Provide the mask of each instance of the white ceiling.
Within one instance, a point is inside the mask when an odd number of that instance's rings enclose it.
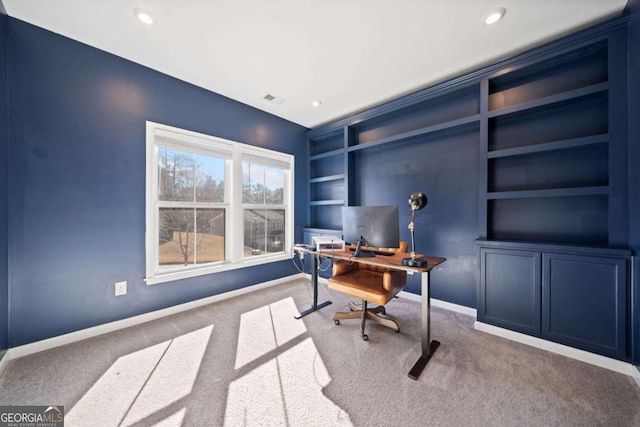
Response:
[[[8,15],[138,63],[305,126],[312,127],[335,120],[496,61],[575,30],[620,14],[628,0],[174,0],[2,0]],[[134,17],[132,10],[141,6],[154,14],[157,24],[146,27]],[[484,25],[483,18],[495,7],[506,7],[505,18],[493,26]],[[278,105],[263,100],[267,93],[286,100]],[[312,107],[311,102],[317,99],[323,101],[319,108]]]

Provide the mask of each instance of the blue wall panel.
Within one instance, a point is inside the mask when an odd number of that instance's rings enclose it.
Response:
[[[541,256],[540,252],[517,250],[508,250],[489,248],[480,248],[480,261],[481,265],[478,314],[479,321],[533,335],[540,336],[541,282]]]
[[[542,336],[554,341],[628,361],[628,314],[626,305],[628,289],[627,260],[604,257],[582,256],[567,254],[543,253],[542,308]]]
[[[8,131],[7,114],[7,76],[6,71],[7,67],[7,36],[8,18],[2,9],[2,5],[0,2],[0,360],[8,347],[8,336],[9,332],[8,321],[9,302],[8,283],[8,210],[7,206],[8,196],[8,187],[7,162],[8,142],[7,135]]]
[[[297,157],[304,156],[304,128],[266,113],[104,52],[10,18],[9,47],[9,146],[9,231],[11,307],[10,322],[10,347],[16,346],[296,273],[291,262],[287,261],[147,287],[143,281],[145,270],[145,119],[293,154]],[[296,240],[301,241],[307,188],[298,185],[296,189]],[[114,281],[128,280],[128,294],[124,297],[114,297]],[[297,161],[295,174],[306,176],[306,162]]]
[[[463,129],[434,135],[416,142],[398,144],[394,147],[374,148],[359,151],[355,156],[355,205],[398,205],[400,209],[400,237],[410,242],[408,227],[411,215],[407,199],[412,192],[421,191],[428,196],[428,205],[416,213],[415,222],[416,252],[446,257],[447,261],[431,275],[432,297],[468,307],[476,307],[476,291],[477,259],[474,241],[477,237],[478,211],[478,143],[477,129]],[[406,290],[420,295],[420,275],[409,276]]]
[[[628,28],[628,49],[629,103],[628,107],[629,127],[629,172],[630,176],[629,187],[630,230],[629,239],[629,245],[635,254],[633,285],[632,320],[633,340],[632,338],[633,362],[640,367],[640,262],[639,258],[640,250],[640,169],[640,121],[636,118],[640,117],[640,63],[640,0],[630,0],[627,6],[631,16]]]

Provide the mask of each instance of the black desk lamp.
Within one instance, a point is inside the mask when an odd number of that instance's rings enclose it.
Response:
[[[411,221],[408,227],[410,231],[412,249],[410,258],[403,258],[402,262],[404,266],[417,267],[427,267],[427,260],[423,258],[416,258],[415,247],[414,226],[415,212],[427,205],[427,198],[425,194],[421,192],[414,192],[409,197],[408,201],[412,212]]]

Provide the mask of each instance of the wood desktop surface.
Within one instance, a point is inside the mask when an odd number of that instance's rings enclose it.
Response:
[[[328,258],[341,260],[361,263],[379,267],[384,267],[395,270],[403,270],[409,272],[428,272],[438,265],[446,261],[446,258],[416,254],[416,258],[423,258],[427,260],[427,267],[416,267],[404,266],[401,261],[412,256],[408,253],[395,252],[390,256],[378,255],[370,258],[358,257],[354,257],[353,252],[348,249],[345,251],[329,250],[320,252],[304,247],[295,246],[293,250],[309,254],[317,255]],[[364,248],[367,249],[374,249],[372,248]]]

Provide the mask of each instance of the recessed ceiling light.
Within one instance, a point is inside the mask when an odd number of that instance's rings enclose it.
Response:
[[[156,22],[152,14],[148,11],[144,9],[140,8],[136,8],[133,10],[134,16],[143,23],[148,25],[152,25]]]
[[[485,24],[490,25],[495,23],[499,21],[505,15],[506,11],[506,9],[502,7],[500,7],[490,12],[485,19]]]
[[[314,107],[318,107],[323,103],[319,100],[315,100],[313,101],[312,102],[312,106]]]

